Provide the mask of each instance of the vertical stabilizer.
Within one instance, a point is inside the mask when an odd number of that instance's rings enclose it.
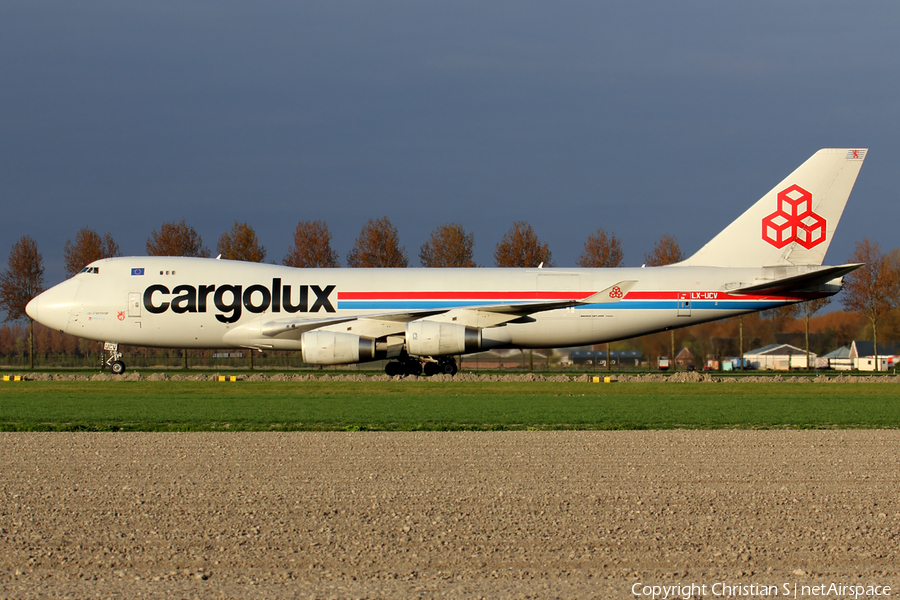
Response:
[[[841,149],[822,149],[817,152],[696,253],[678,265],[695,266],[752,267],[786,265],[821,265],[867,152],[861,148]]]

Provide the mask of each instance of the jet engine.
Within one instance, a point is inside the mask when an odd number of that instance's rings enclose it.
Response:
[[[481,349],[482,341],[481,330],[464,326],[459,324],[427,321],[414,321],[407,324],[406,329],[406,336],[407,352],[414,356],[431,356],[454,355],[477,351]]]
[[[345,364],[370,361],[385,358],[385,351],[377,351],[375,340],[346,333],[315,330],[303,333],[301,337],[301,350],[303,361],[308,364],[318,364],[322,365]]]

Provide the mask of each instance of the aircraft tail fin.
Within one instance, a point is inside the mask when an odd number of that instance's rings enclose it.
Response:
[[[868,149],[821,149],[692,256],[678,264],[683,266],[756,267],[760,266],[821,265]]]

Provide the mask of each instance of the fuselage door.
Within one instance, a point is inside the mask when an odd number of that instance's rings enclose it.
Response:
[[[691,317],[691,301],[688,293],[679,293],[679,296],[677,308],[677,317]]]
[[[128,294],[128,317],[141,317],[141,294],[138,292],[132,292]]]

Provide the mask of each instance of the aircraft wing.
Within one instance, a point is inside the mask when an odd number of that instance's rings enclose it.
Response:
[[[299,318],[275,320],[263,324],[261,331],[264,336],[286,339],[297,339],[305,332],[317,329],[351,331],[365,337],[380,337],[404,332],[408,322],[422,320],[452,321],[466,326],[479,328],[496,326],[538,312],[589,304],[618,303],[638,281],[623,281],[580,300],[553,300],[490,304],[460,308],[412,310],[320,319],[305,319]]]
[[[852,263],[838,266],[827,267],[804,274],[776,279],[728,291],[733,294],[758,294],[762,293],[776,295],[785,294],[825,284],[864,265],[860,263]]]
[[[516,313],[520,316],[542,311],[588,304],[618,303],[638,281],[622,281],[601,291],[579,300],[558,300],[512,303],[497,305],[488,305],[477,307],[471,307],[474,309],[499,313]]]
[[[289,339],[294,339],[298,338],[305,332],[328,326],[340,324],[355,320],[357,317],[334,317],[336,318],[316,319],[285,319],[268,322],[262,325],[261,332],[263,336],[270,337],[281,337]]]

